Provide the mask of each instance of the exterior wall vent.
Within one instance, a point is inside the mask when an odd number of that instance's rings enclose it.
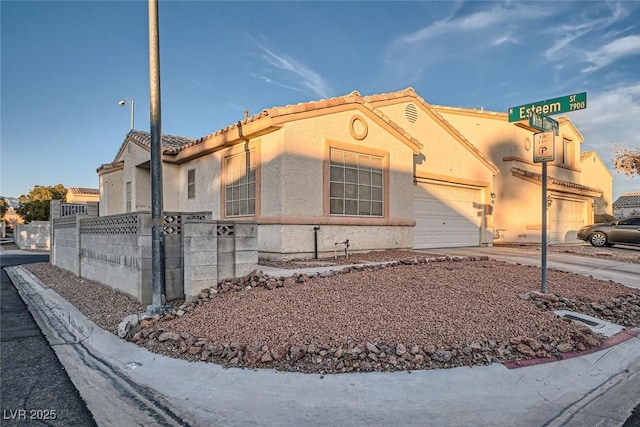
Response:
[[[415,123],[417,120],[417,110],[416,106],[412,103],[409,103],[405,108],[405,115],[407,120],[411,123]]]

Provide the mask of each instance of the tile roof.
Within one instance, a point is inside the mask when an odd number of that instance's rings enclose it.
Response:
[[[237,128],[267,117],[274,118],[282,118],[286,120],[287,116],[293,115],[310,111],[325,109],[343,105],[358,104],[369,110],[396,131],[409,140],[418,147],[422,147],[422,144],[401,127],[380,111],[374,108],[370,103],[366,102],[367,97],[362,97],[359,92],[354,90],[347,95],[290,105],[268,108],[255,115],[246,118],[198,139],[182,145],[166,150],[164,154],[176,154],[184,149],[201,143],[206,140],[225,134]]]
[[[169,151],[179,149],[193,143],[195,139],[171,135],[162,135],[161,144],[163,149]],[[151,142],[151,137],[149,132],[135,130],[131,130],[128,134],[127,137],[145,146],[150,148]]]
[[[598,193],[603,193],[602,190],[569,181],[563,180],[548,176],[548,183],[553,184],[564,187],[578,190],[591,192]],[[540,173],[525,170],[515,167],[513,167],[510,169],[512,173],[525,177],[531,178],[537,181],[542,181],[542,177]]]
[[[640,192],[627,192],[622,194],[612,205],[617,208],[626,207],[640,207]]]
[[[95,188],[72,187],[71,187],[69,187],[68,190],[69,191],[73,194],[98,194],[99,196],[99,189]]]
[[[580,155],[581,159],[585,158],[593,154],[595,154],[595,151],[591,150],[589,151],[585,151],[580,153]]]

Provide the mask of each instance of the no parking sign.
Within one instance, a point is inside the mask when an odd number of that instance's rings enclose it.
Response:
[[[533,134],[533,138],[534,145],[533,156],[533,162],[537,163],[554,161],[555,157],[555,135],[553,131],[554,130]]]

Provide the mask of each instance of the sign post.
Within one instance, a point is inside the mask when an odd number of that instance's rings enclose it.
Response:
[[[534,134],[534,163],[542,163],[542,202],[541,206],[542,216],[541,241],[541,293],[547,293],[547,202],[547,163],[555,160],[555,135],[553,130]]]
[[[547,163],[555,160],[555,136],[559,136],[559,123],[547,116],[584,109],[587,105],[587,92],[583,92],[560,97],[531,103],[509,108],[508,113],[508,122],[515,122],[528,119],[530,127],[542,131],[533,135],[534,146],[533,157],[534,163],[542,163],[542,201],[541,208],[542,212],[541,249],[541,264],[542,276],[541,293],[547,293],[547,211],[548,207],[547,194]]]

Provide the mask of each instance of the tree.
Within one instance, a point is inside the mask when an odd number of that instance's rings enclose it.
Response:
[[[623,144],[614,146],[612,150],[613,154],[612,160],[616,170],[628,176],[640,175],[640,149],[629,149],[626,144]]]
[[[0,219],[4,218],[4,216],[6,213],[9,207],[9,205],[7,201],[4,198],[0,198]]]
[[[61,183],[54,186],[43,186],[37,185],[33,187],[27,195],[21,195],[18,199],[19,205],[16,211],[26,222],[37,221],[45,221],[50,219],[50,200],[60,200],[64,202],[66,199],[66,189]]]

